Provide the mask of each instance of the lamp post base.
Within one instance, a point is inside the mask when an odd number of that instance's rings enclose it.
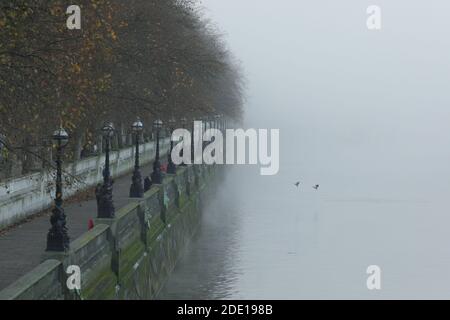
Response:
[[[98,209],[97,218],[114,218],[115,214],[115,210],[113,202],[112,187],[112,182],[106,182],[102,185],[97,186],[96,193],[97,203]]]
[[[152,184],[162,184],[163,180],[161,169],[161,165],[159,161],[159,157],[157,154],[157,159],[153,164],[153,172],[152,172],[150,177],[152,182]]]
[[[144,193],[144,189],[141,172],[139,170],[135,170],[133,174],[131,187],[130,188],[130,195],[129,193],[130,198],[142,198]]]
[[[46,251],[63,252],[67,251],[70,247],[70,239],[67,232],[66,222],[66,218],[64,210],[61,206],[56,205],[52,211],[52,215],[50,219],[51,225],[52,225],[48,232],[47,239],[47,244]]]
[[[173,162],[169,161],[167,168],[167,173],[170,174],[176,174],[177,169],[175,164]]]
[[[162,184],[163,178],[162,179],[162,174],[160,168],[158,168],[154,170],[151,175],[152,184]]]

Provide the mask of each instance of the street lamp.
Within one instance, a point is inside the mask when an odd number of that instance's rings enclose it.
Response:
[[[211,129],[213,128],[214,120],[213,121],[214,117],[212,116],[208,116],[204,118],[205,120],[205,132],[209,129],[208,136],[206,137],[209,142],[207,141],[203,141],[203,150],[205,149],[207,145],[211,143],[212,141]]]
[[[207,131],[206,130],[210,128],[211,122],[210,124],[211,118],[209,116],[205,116],[204,118],[203,116],[203,130],[205,130],[201,133],[203,134]]]
[[[135,136],[135,165],[133,174],[132,179],[132,183],[130,189],[130,198],[142,198],[144,193],[144,189],[141,172],[140,173],[139,154],[139,147],[140,137],[143,130],[143,124],[138,116],[136,121],[132,124],[132,130]]]
[[[173,161],[172,156],[173,144],[172,135],[175,129],[176,120],[173,118],[172,117],[169,121],[170,139],[170,148],[168,158],[168,162],[167,173],[170,174],[176,174],[176,166]]]
[[[213,129],[215,124],[215,116],[211,116],[209,119],[209,129]]]
[[[194,150],[195,152],[194,145],[194,139],[195,123],[195,119],[193,119],[192,122],[191,139],[191,164],[194,164],[195,160],[195,159]]]
[[[56,164],[57,168],[56,179],[56,189],[54,202],[55,206],[52,211],[52,215],[50,219],[51,227],[48,232],[47,237],[47,244],[46,251],[64,252],[68,250],[70,246],[70,239],[67,232],[66,221],[66,217],[62,206],[63,202],[62,181],[62,156],[64,147],[68,144],[69,137],[64,128],[61,127],[55,131],[52,137],[55,143],[57,151],[56,156]]]
[[[3,150],[5,147],[6,141],[6,137],[2,134],[0,132],[0,160],[2,160],[3,156]]]
[[[2,151],[5,146],[5,143],[6,139],[5,135],[0,133],[0,152]]]
[[[181,125],[183,129],[186,129],[187,119],[184,117],[180,119]],[[183,139],[183,149],[182,149],[180,154],[183,160],[184,152],[184,148],[185,142]],[[185,162],[184,164],[184,159],[180,165],[181,166],[187,166]]]
[[[221,116],[222,115],[216,115],[215,118],[215,129],[218,130],[219,130],[219,124]]]
[[[98,218],[105,218],[109,219],[114,218],[115,210],[113,202],[112,185],[112,181],[110,173],[110,163],[109,159],[110,147],[110,141],[115,132],[114,125],[110,122],[106,122],[101,130],[105,141],[105,166],[103,172],[103,185],[99,186],[96,191],[97,202],[98,206],[98,210],[97,214]]]
[[[156,132],[156,153],[155,160],[153,164],[153,171],[151,175],[151,178],[152,184],[162,184],[162,177],[160,159],[160,133],[163,123],[161,120],[155,120],[153,124]]]

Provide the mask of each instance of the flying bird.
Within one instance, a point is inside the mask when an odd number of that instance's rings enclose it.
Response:
[[[316,190],[318,190],[319,186],[319,184],[316,184],[316,185],[312,187]]]
[[[294,185],[297,187],[299,187],[300,183],[301,182],[296,182]]]

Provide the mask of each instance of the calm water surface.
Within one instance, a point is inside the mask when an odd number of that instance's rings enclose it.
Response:
[[[356,176],[349,165],[342,171],[325,169],[339,166],[320,166],[324,170],[304,173],[295,162],[283,161],[279,175],[263,178],[255,167],[231,167],[218,193],[206,208],[199,232],[188,248],[161,294],[160,299],[282,299],[339,298],[450,298],[450,280],[447,273],[450,268],[450,243],[448,203],[444,195],[434,195],[425,178],[410,176],[407,171],[403,177],[400,167],[397,175],[358,172]],[[375,264],[382,268],[382,290],[376,292],[366,289],[366,267]],[[296,189],[293,176],[303,180],[301,187]],[[317,192],[310,187],[317,182],[321,187]]]

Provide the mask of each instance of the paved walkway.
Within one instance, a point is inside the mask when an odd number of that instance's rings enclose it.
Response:
[[[46,246],[46,238],[50,223],[49,221],[50,213],[48,213],[37,217],[10,230],[0,236],[0,291],[6,287],[41,263]],[[97,207],[96,199],[63,205],[67,216],[67,225],[69,232],[69,236],[72,241],[88,230],[88,222],[90,218],[95,219]],[[124,206],[128,203],[133,200],[128,197],[132,173],[115,179],[113,191],[114,201],[116,210]],[[143,176],[149,175],[151,171],[151,164],[142,167],[141,171]]]

